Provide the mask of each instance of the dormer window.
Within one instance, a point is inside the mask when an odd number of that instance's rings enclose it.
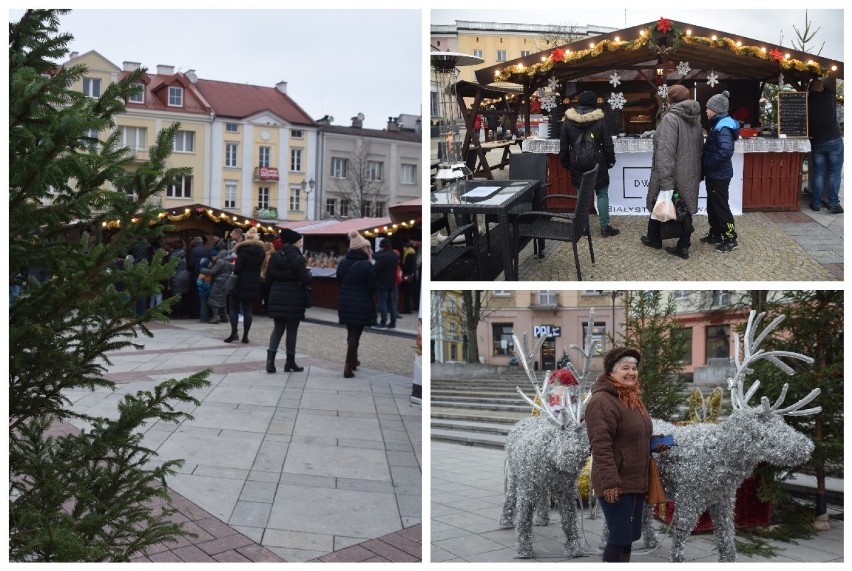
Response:
[[[130,87],[137,88],[140,90],[139,92],[129,96],[128,99],[128,103],[133,103],[144,104],[144,85],[140,83],[133,83]]]
[[[168,87],[168,105],[175,107],[183,107],[183,88],[179,87]]]

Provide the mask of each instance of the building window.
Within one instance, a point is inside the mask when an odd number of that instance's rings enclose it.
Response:
[[[239,125],[236,123],[226,123],[225,126],[225,132],[234,133],[240,132],[239,131]]]
[[[167,197],[174,198],[191,198],[192,194],[192,176],[190,175],[180,176],[180,179],[174,184],[169,185],[167,192]]]
[[[401,177],[400,184],[417,184],[417,164],[407,164],[403,163],[401,170]]]
[[[473,52],[474,57],[483,58],[483,51],[480,49],[474,49]]]
[[[439,93],[435,91],[430,91],[430,101],[431,117],[441,117],[440,104]]]
[[[349,211],[350,201],[347,199],[341,199],[340,204],[340,217],[345,218],[349,216]]]
[[[297,139],[301,139],[304,138],[303,131],[301,130],[292,130],[291,133],[291,138]]]
[[[707,359],[716,358],[730,358],[730,325],[720,325],[718,326],[706,326],[706,339]]]
[[[677,300],[683,300],[688,299],[690,294],[690,290],[675,290],[674,293],[674,299]]]
[[[174,143],[174,148],[175,152],[182,152],[189,153],[194,151],[194,132],[188,131],[178,131],[175,136]]]
[[[510,355],[514,354],[514,349],[512,336],[513,330],[513,325],[510,323],[492,323],[493,339],[493,355]]]
[[[713,290],[713,306],[720,307],[727,306],[731,304],[731,298],[730,291],[720,290]]]
[[[264,146],[260,146],[258,152],[259,150],[258,165],[260,167],[270,167],[271,147]]]
[[[147,129],[142,127],[122,127],[122,145],[136,151],[147,149],[146,137],[147,133]]]
[[[290,211],[301,211],[301,189],[297,187],[291,187],[290,194],[290,203],[289,207]]]
[[[326,199],[326,211],[329,216],[334,217],[336,212],[337,200],[332,198],[328,198],[330,199]]]
[[[168,105],[174,107],[183,107],[183,88],[179,87],[168,87]]]
[[[258,187],[258,209],[268,209],[270,206],[270,187]]]
[[[382,201],[377,201],[375,204],[374,217],[382,217],[386,211],[386,203]]]
[[[492,293],[492,297],[511,297],[511,296],[513,292],[512,290],[493,290]]]
[[[372,201],[364,200],[362,206],[362,216],[366,218],[373,216],[372,209]]]
[[[237,190],[237,181],[225,181],[225,193],[224,208],[236,208]]]
[[[506,61],[506,50],[497,50],[497,60],[498,62],[502,62]]]
[[[333,157],[331,160],[331,172],[330,176],[333,178],[346,178],[347,172],[348,160],[344,158],[337,158]]]
[[[134,83],[130,86],[138,89],[139,87],[140,91],[128,97],[128,103],[137,103],[141,104],[144,103],[144,84],[138,83]]]
[[[450,349],[450,360],[453,361],[458,361],[459,359],[458,344],[456,343],[451,343],[449,347]]]
[[[302,172],[302,148],[291,148],[290,155],[290,172]]]
[[[607,349],[606,346],[606,326],[604,322],[594,322],[591,331],[591,335],[593,346],[598,353],[605,353]],[[583,322],[583,339],[586,339],[589,333],[589,322]]]
[[[677,329],[675,333],[682,336],[685,340],[686,355],[678,362],[683,365],[692,365],[692,344],[693,332],[692,328],[686,327]]]
[[[86,97],[95,98],[100,97],[101,93],[101,80],[96,78],[83,78],[83,92]]]
[[[522,50],[520,53],[521,57],[526,57],[530,55],[530,52],[527,50]]]
[[[225,167],[229,167],[233,168],[238,166],[238,143],[228,142],[225,146]]]
[[[379,161],[373,161],[367,160],[367,179],[373,181],[379,181],[383,180],[383,162]]]
[[[557,306],[557,291],[543,290],[538,292],[538,305]]]

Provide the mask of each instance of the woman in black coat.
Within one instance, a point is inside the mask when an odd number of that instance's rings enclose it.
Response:
[[[241,305],[243,316],[243,332],[242,343],[249,343],[248,334],[252,324],[252,308],[254,301],[260,297],[261,289],[260,271],[265,257],[265,251],[256,228],[251,228],[246,234],[246,239],[236,244],[234,250],[237,256],[233,274],[239,275],[236,295],[229,295],[229,313],[231,328],[231,335],[223,341],[229,343],[238,340],[238,323]]]
[[[375,321],[375,311],[373,303],[374,294],[377,288],[376,275],[371,259],[371,244],[356,231],[352,230],[348,235],[350,239],[350,250],[337,267],[337,279],[340,286],[340,294],[338,304],[339,322],[347,326],[347,351],[343,377],[348,378],[353,377],[358,363],[357,353],[361,335],[365,326],[372,325]]]
[[[267,307],[267,315],[274,319],[274,327],[270,338],[267,356],[266,370],[270,373],[276,372],[274,361],[282,336],[286,333],[285,345],[286,359],[284,370],[288,372],[300,372],[305,369],[295,363],[296,343],[299,324],[304,318],[306,309],[305,304],[304,288],[311,282],[312,277],[300,252],[302,236],[293,230],[285,229],[279,234],[283,244],[279,250],[271,255],[266,272],[266,281],[271,284]]]

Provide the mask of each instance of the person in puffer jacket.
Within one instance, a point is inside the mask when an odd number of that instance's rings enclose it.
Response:
[[[709,234],[699,241],[708,244],[716,244],[716,250],[721,253],[731,252],[738,247],[734,218],[729,207],[729,187],[733,174],[732,158],[735,142],[739,137],[740,127],[739,122],[728,114],[729,106],[729,91],[711,96],[706,105],[706,114],[710,123],[710,127],[702,154],[702,171],[707,189],[708,201],[708,220],[710,227]]]

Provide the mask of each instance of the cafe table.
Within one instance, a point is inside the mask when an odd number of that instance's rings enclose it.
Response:
[[[505,281],[514,281],[518,279],[517,269],[514,265],[513,243],[509,218],[510,214],[515,207],[526,202],[531,203],[540,184],[538,180],[477,181],[467,180],[460,180],[439,191],[431,193],[430,204],[432,212],[459,215],[468,218],[474,218],[479,215],[496,217],[498,224],[498,239],[501,243],[501,251]]]

